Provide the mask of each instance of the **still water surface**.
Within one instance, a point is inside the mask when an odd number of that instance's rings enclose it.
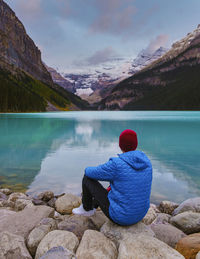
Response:
[[[111,112],[99,112],[69,112],[47,113],[17,114],[0,114],[0,185],[5,186],[12,186],[15,190],[28,189],[28,193],[36,193],[47,189],[51,189],[57,194],[64,192],[71,192],[79,195],[81,191],[81,180],[84,172],[84,168],[88,166],[94,166],[106,162],[110,157],[115,156],[120,152],[118,145],[118,135],[125,129],[129,128],[135,130],[138,134],[139,145],[138,149],[144,151],[152,161],[153,169],[153,180],[151,201],[157,203],[164,199],[179,202],[189,197],[200,196],[200,112],[186,112],[150,111],[146,112],[134,111],[123,112],[119,111]]]

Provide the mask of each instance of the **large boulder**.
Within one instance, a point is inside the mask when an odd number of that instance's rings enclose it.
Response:
[[[50,207],[46,206],[34,206],[30,208],[25,208],[25,209],[19,212],[15,213],[11,213],[6,217],[1,217],[1,211],[0,214],[0,232],[7,231],[11,233],[23,236],[26,240],[26,238],[31,230],[44,218],[48,217],[52,217],[54,214],[54,209]],[[5,213],[8,214],[8,212]]]
[[[179,205],[179,204],[169,201],[163,201],[159,204],[158,209],[163,213],[164,213],[172,215],[172,214],[174,211]]]
[[[185,237],[180,240],[179,241],[176,246],[177,251],[178,251],[187,259],[195,259],[195,258],[197,254],[200,250],[200,233],[194,233],[196,234],[192,234]]]
[[[200,212],[200,197],[196,197],[194,198],[188,199],[183,202],[174,210],[173,215],[174,216],[183,212],[187,211]]]
[[[1,232],[0,237],[0,258],[3,259],[19,259],[17,258],[24,259],[30,259],[32,258],[29,253],[25,245],[24,238],[20,236],[16,235],[13,234],[6,231],[5,232]]]
[[[79,240],[81,239],[85,231],[89,229],[95,230],[97,229],[92,220],[90,217],[88,217],[81,215],[74,215],[65,220],[66,221],[61,221],[58,225],[58,229],[61,230],[66,230],[72,232],[77,236]]]
[[[48,250],[54,247],[61,246],[69,250],[74,253],[75,252],[77,248],[79,243],[78,239],[72,232],[59,230],[55,230],[50,232],[42,239],[42,240],[39,245],[36,252],[35,259],[37,259],[44,255]]]
[[[169,246],[163,242],[151,236],[142,234],[134,235],[130,235],[130,233],[127,237],[120,242],[119,250],[118,259],[149,259],[147,258],[154,259],[184,259],[184,257],[174,249]]]
[[[155,234],[155,237],[160,240],[167,244],[173,248],[175,248],[176,245],[179,240],[186,236],[186,234],[177,228],[173,226],[170,224],[151,224],[151,228]]]
[[[81,203],[81,198],[72,194],[65,194],[57,199],[55,203],[56,211],[57,211],[62,214],[70,214],[72,213],[72,209],[79,206]]]
[[[87,230],[84,234],[80,244],[77,250],[77,251],[76,255],[78,259],[116,259],[117,257],[117,249],[114,243],[103,235],[103,234],[97,231],[91,230]]]
[[[147,227],[144,223],[140,222],[137,222],[139,223],[129,226],[120,226],[116,224],[115,224],[109,220],[101,227],[100,232],[104,234],[105,236],[109,238],[113,241],[118,245],[119,245],[120,240],[124,239],[128,234],[139,234],[143,233],[143,234],[152,236],[156,235],[154,233],[148,225]]]
[[[150,207],[147,213],[143,219],[142,220],[143,223],[147,225],[151,224],[155,219],[157,217],[157,213],[156,213],[154,208]]]
[[[190,211],[188,211],[178,214],[170,219],[170,223],[174,225],[175,226],[180,229],[187,234],[190,234],[200,232],[200,213],[198,213]]]
[[[8,201],[10,202],[14,202],[18,199],[29,199],[30,201],[30,198],[26,195],[24,193],[16,192],[14,193],[12,193],[9,197]]]
[[[56,230],[57,226],[56,222],[54,219],[50,218],[43,218],[38,225],[32,230],[28,236],[27,241],[27,245],[28,249],[32,256],[34,256],[36,252],[36,250],[40,242],[45,236],[47,234],[51,231]]]
[[[69,250],[64,248],[60,246],[58,247],[51,248],[51,249],[46,253],[41,257],[38,259],[77,259],[75,255],[70,251]]]

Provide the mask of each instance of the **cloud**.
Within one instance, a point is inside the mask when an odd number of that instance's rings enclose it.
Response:
[[[94,8],[96,9],[97,15],[90,26],[89,31],[92,33],[106,33],[117,34],[126,32],[131,28],[133,27],[133,16],[137,13],[137,9],[134,5],[134,0],[104,0],[98,1],[100,0],[94,0]]]
[[[154,39],[150,42],[146,49],[147,52],[149,53],[149,52],[153,53],[154,52],[161,46],[165,46],[167,43],[169,39],[169,36],[166,34],[161,34],[159,35]]]
[[[87,62],[88,65],[96,65],[107,62],[108,61],[112,59],[116,54],[116,53],[110,45],[109,47],[107,47],[102,50],[96,51],[93,55],[88,58],[86,62]]]

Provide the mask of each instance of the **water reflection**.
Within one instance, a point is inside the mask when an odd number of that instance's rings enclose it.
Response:
[[[64,113],[9,115],[0,115],[0,176],[0,184],[8,184],[13,185],[17,183],[23,184],[25,189],[28,185],[29,192],[33,193],[47,189],[51,189],[56,193],[67,192],[80,193],[81,185],[81,180],[85,167],[99,164],[107,161],[109,157],[117,155],[120,151],[118,144],[118,137],[121,131],[128,127],[134,129],[138,132],[139,144],[139,149],[143,150],[150,158],[153,164],[154,172],[152,195],[152,201],[157,202],[164,199],[174,200],[178,202],[189,197],[200,195],[200,178],[199,174],[200,168],[200,163],[199,159],[200,155],[199,145],[200,135],[200,113],[168,112],[84,112],[72,113]]]

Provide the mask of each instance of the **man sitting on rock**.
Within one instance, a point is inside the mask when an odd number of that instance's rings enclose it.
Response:
[[[118,155],[118,157],[110,158],[107,163],[94,167],[87,167],[85,170],[85,174],[82,181],[82,204],[80,207],[73,209],[72,213],[87,216],[91,216],[95,213],[95,209],[98,205],[106,216],[115,223],[122,225],[131,225],[136,223],[143,219],[149,209],[150,203],[150,198],[152,179],[152,166],[150,161],[146,155],[142,151],[136,150],[138,144],[137,135],[133,130],[127,129],[120,134],[119,141],[119,146],[123,153]],[[110,188],[106,189],[97,181],[106,181],[110,182]]]

